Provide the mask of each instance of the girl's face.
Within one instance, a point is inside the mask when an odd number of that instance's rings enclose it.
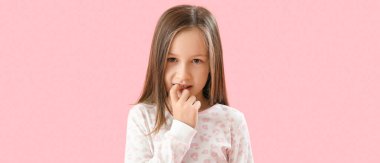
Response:
[[[202,91],[207,81],[208,75],[210,71],[209,68],[209,59],[208,50],[205,44],[204,37],[201,31],[197,28],[190,28],[181,31],[177,33],[173,39],[168,55],[167,60],[167,66],[165,70],[165,86],[168,93],[170,89],[176,83],[180,84],[181,92],[185,89],[189,90],[191,95],[195,95],[198,100],[204,99]]]

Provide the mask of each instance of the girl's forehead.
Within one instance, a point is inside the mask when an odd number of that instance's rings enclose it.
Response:
[[[174,36],[170,47],[169,54],[173,55],[182,56],[208,56],[208,51],[207,47],[205,43],[205,39],[203,33],[199,29],[195,28],[191,28],[180,32]]]

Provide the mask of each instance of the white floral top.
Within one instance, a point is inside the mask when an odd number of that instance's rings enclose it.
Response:
[[[222,104],[216,104],[198,114],[198,119],[197,126],[193,128],[182,122],[174,119],[168,111],[164,112],[167,119],[167,125],[163,125],[158,134],[154,135],[144,136],[154,128],[156,112],[157,111],[155,105],[150,105],[141,103],[133,106],[129,111],[127,126],[126,140],[125,163],[140,163],[144,162],[155,163],[215,163],[254,163],[253,159],[248,128],[244,115],[236,109]]]

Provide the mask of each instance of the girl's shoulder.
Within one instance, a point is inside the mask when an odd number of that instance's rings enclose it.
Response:
[[[129,111],[129,114],[136,114],[140,115],[155,114],[156,112],[155,105],[151,104],[143,103],[139,103],[134,105],[133,105]]]
[[[211,109],[210,110],[209,114],[212,115],[216,115],[219,117],[224,118],[222,119],[226,118],[229,120],[236,122],[240,122],[245,119],[244,115],[245,114],[236,108],[231,106],[220,104],[218,103],[211,107],[214,109],[209,108]]]
[[[151,109],[155,107],[156,106],[152,104],[142,103],[138,103],[134,105],[133,106],[131,109]]]
[[[233,115],[239,115],[243,114],[241,111],[234,107],[218,103],[217,103],[212,107],[215,107],[219,109],[220,110]]]

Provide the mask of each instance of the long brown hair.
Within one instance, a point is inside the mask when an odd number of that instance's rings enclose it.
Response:
[[[217,23],[213,15],[206,9],[200,6],[182,5],[178,6],[175,6],[165,11],[160,18],[156,26],[151,46],[150,54],[144,87],[141,95],[137,103],[143,103],[156,105],[157,109],[156,122],[155,126],[151,133],[157,133],[164,124],[166,124],[165,114],[165,109],[169,108],[166,99],[168,97],[168,93],[165,88],[164,74],[166,66],[167,56],[171,43],[176,33],[184,29],[193,27],[198,28],[202,31],[205,37],[207,47],[210,60],[210,72],[205,86],[202,92],[205,98],[208,99],[209,107],[217,103],[221,104],[228,105],[224,74],[222,48],[221,41],[218,28]]]

